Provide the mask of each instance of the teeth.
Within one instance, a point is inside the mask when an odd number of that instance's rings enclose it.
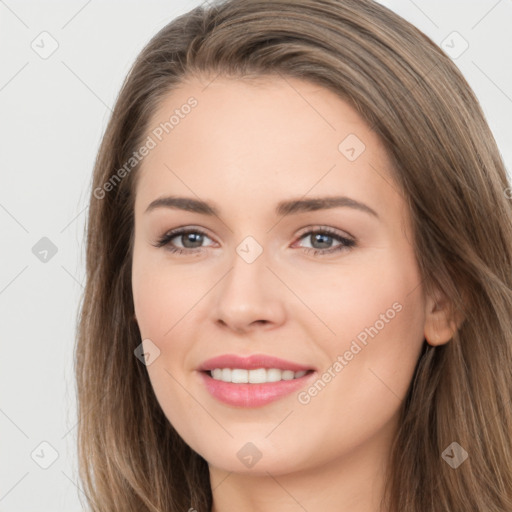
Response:
[[[308,371],[302,371],[294,372],[290,370],[283,370],[274,368],[270,369],[261,368],[252,370],[223,368],[223,369],[218,368],[211,371],[210,373],[213,379],[226,382],[239,383],[253,383],[257,384],[271,382],[276,382],[282,380],[290,380],[299,378],[305,375]]]

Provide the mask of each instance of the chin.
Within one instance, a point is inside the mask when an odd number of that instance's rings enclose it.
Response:
[[[237,442],[232,439],[227,443],[220,443],[212,450],[211,446],[200,449],[195,449],[207,462],[209,466],[229,472],[244,474],[251,474],[255,476],[268,476],[268,473],[276,476],[306,469],[309,460],[305,455],[304,446],[299,443],[297,446],[278,450],[269,440]]]

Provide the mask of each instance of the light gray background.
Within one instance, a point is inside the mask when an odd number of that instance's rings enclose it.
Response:
[[[0,512],[81,510],[76,473],[76,417],[72,358],[78,305],[83,288],[84,262],[83,234],[92,168],[99,143],[121,84],[133,60],[148,40],[173,18],[199,5],[200,1],[53,1],[0,0],[0,143],[0,234],[0,312],[2,337],[0,423]],[[512,0],[447,1],[443,0],[385,0],[381,2],[417,26],[443,48],[448,44],[455,60],[479,98],[509,171],[512,165]],[[57,248],[56,253],[34,255],[33,246],[46,236]],[[464,41],[452,32],[457,31],[470,46],[461,56]],[[48,56],[53,44],[59,47]]]

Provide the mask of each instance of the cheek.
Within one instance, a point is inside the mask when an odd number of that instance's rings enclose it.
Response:
[[[313,314],[306,317],[316,323],[315,318],[322,321],[320,334],[324,337],[343,339],[351,338],[378,322],[378,329],[382,328],[380,316],[388,311],[388,316],[394,321],[385,323],[386,327],[392,323],[396,329],[410,313],[422,313],[422,303],[416,292],[420,291],[421,278],[411,249],[408,245],[409,253],[389,250],[374,251],[361,255],[357,252],[338,267],[330,265],[319,266],[313,271],[301,272],[288,276],[288,281],[293,284],[294,290],[309,308]],[[400,314],[395,314],[397,309],[404,309]],[[421,321],[421,314],[416,320]],[[406,314],[406,303],[409,304]]]
[[[335,376],[325,397],[336,401],[343,397],[341,409],[347,413],[346,407],[362,418],[368,410],[379,411],[384,417],[394,410],[407,392],[423,342],[424,306],[420,285],[421,279],[414,259],[390,253],[377,258],[371,265],[367,262],[358,269],[351,267],[350,272],[331,280],[322,297],[317,294],[309,295],[317,298],[316,307],[325,322],[336,335],[322,336],[325,340],[322,345],[327,356],[327,366]]]
[[[142,336],[153,339],[158,343],[172,336],[172,331],[187,314],[194,305],[198,303],[208,290],[208,282],[199,279],[198,274],[192,271],[192,266],[177,268],[154,261],[149,258],[144,259],[140,257],[134,259],[132,278],[132,286],[135,312]]]
[[[200,413],[197,409],[197,404],[186,390],[183,378],[183,370],[186,365],[186,356],[190,342],[182,329],[186,329],[187,315],[207,289],[206,285],[200,286],[191,273],[178,271],[144,257],[134,254],[132,277],[132,288],[136,315],[142,339],[150,339],[159,350],[159,355],[146,369],[157,400],[165,415],[177,430],[190,436],[193,431],[190,427]]]
[[[304,425],[320,421],[324,425],[336,425],[335,429],[326,429],[325,436],[328,447],[339,446],[343,449],[350,449],[349,445],[361,443],[395,420],[408,390],[423,342],[423,306],[418,277],[414,269],[395,264],[386,266],[387,273],[365,266],[366,272],[332,282],[328,289],[328,296],[323,298],[323,319],[337,335],[318,336],[317,340],[326,358],[317,382],[300,395]],[[350,288],[341,286],[350,282]]]
[[[321,318],[317,337],[327,358],[326,363],[334,362],[338,356],[348,351],[349,366],[357,369],[352,382],[357,382],[370,371],[371,366],[382,367],[386,377],[397,376],[401,370],[406,377],[413,367],[423,340],[424,305],[421,293],[421,278],[411,247],[405,244],[401,251],[386,250],[369,252],[366,258],[354,253],[354,258],[344,266],[334,271],[332,267],[322,269],[323,276],[318,274],[307,280],[301,278],[297,280],[295,289],[304,297],[314,315],[308,315],[312,323]]]

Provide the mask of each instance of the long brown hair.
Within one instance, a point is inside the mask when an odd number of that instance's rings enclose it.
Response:
[[[183,441],[165,417],[154,395],[145,366],[133,355],[141,339],[134,315],[131,279],[134,192],[138,165],[125,166],[147,137],[150,119],[164,96],[190,76],[288,76],[307,80],[328,88],[356,108],[382,140],[394,164],[394,178],[404,192],[415,230],[413,242],[426,293],[440,289],[465,319],[449,343],[434,348],[426,343],[402,408],[401,422],[392,452],[385,505],[392,512],[512,511],[512,211],[505,191],[509,185],[504,164],[477,99],[456,66],[429,38],[396,14],[371,0],[226,0],[205,8],[201,6],[175,19],[156,34],[139,55],[124,82],[98,152],[94,170],[87,227],[86,282],[79,323],[75,358],[78,400],[78,435],[79,473],[91,510],[104,512],[187,511],[209,512],[213,503],[207,463]],[[468,459],[455,469],[441,455],[455,441],[468,452]]]

